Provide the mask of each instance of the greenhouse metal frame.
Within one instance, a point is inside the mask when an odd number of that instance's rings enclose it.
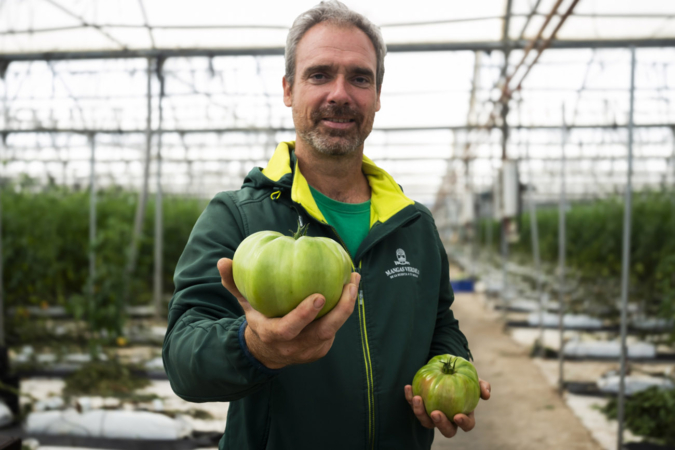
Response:
[[[537,203],[558,203],[560,208],[560,305],[564,304],[565,266],[564,210],[569,200],[601,198],[614,194],[625,194],[624,248],[622,272],[621,369],[619,449],[622,445],[628,284],[631,190],[675,185],[675,114],[669,109],[674,96],[669,81],[675,79],[675,9],[641,13],[621,2],[625,12],[613,14],[611,2],[603,2],[604,12],[588,12],[584,0],[527,1],[505,0],[503,10],[492,16],[410,22],[390,21],[382,25],[383,31],[401,29],[401,35],[387,40],[389,57],[419,54],[431,61],[462,51],[463,61],[475,60],[468,84],[440,84],[463,94],[465,121],[406,124],[390,116],[383,126],[378,119],[365,151],[391,173],[408,195],[432,206],[440,231],[459,228],[462,196],[491,190],[501,161],[518,160],[527,189],[527,203],[534,213]],[[96,23],[75,10],[80,4],[43,0],[74,23],[42,28],[14,28],[0,18],[0,83],[3,87],[0,154],[3,180],[28,172],[45,182],[88,185],[91,193],[89,239],[96,240],[96,191],[99,186],[118,185],[140,190],[127,272],[133,273],[147,199],[151,192],[156,196],[154,304],[158,315],[162,307],[162,196],[168,193],[209,197],[219,190],[236,189],[251,166],[264,164],[278,140],[292,139],[294,131],[288,115],[280,115],[280,90],[269,88],[270,72],[279,78],[284,49],[278,38],[270,44],[173,48],[157,45],[155,35],[172,32],[271,32],[283,35],[289,27],[267,24],[150,25],[144,0],[137,1],[143,23]],[[587,51],[581,85],[552,90],[566,93],[563,100],[535,110],[544,120],[521,116],[522,111],[548,91],[531,82],[538,69],[561,70],[568,65],[563,54],[547,59],[553,51]],[[406,42],[400,39],[412,29],[500,23],[502,38],[482,41]],[[42,44],[12,47],[11,39],[83,31],[97,35],[112,48],[77,49],[77,44],[54,49]],[[563,33],[568,27],[587,20],[648,23],[640,36],[597,38]],[[613,87],[587,86],[604,64],[625,64],[628,55],[630,75]],[[79,92],[70,82],[79,78],[94,80],[113,73],[123,87],[111,95],[86,87]],[[123,107],[103,113],[101,120],[88,120],[87,114],[101,107],[88,104],[97,101],[114,105],[130,103],[135,115],[130,121]],[[181,109],[196,99],[195,108],[223,113],[202,126],[199,116],[180,118]],[[150,45],[129,46],[115,35],[121,29],[147,34]],[[238,69],[245,78],[257,77],[257,84],[240,92],[228,90]],[[508,243],[506,237],[509,218],[504,218],[502,237],[504,292],[507,286]],[[585,94],[605,108],[579,121]],[[636,72],[640,69],[647,78],[661,76],[659,87],[636,86]],[[22,92],[23,83],[43,84],[51,82],[51,95],[42,88],[38,94]],[[236,107],[252,100],[256,106],[247,118],[237,118]],[[54,118],[57,100],[68,100],[69,110]],[[386,99],[430,94],[423,92],[392,92]],[[613,105],[603,94],[623,92],[626,98]],[[95,254],[90,253],[90,279],[95,279]],[[0,15],[12,6],[12,1],[0,2]],[[563,354],[560,350],[560,387],[563,383]],[[42,2],[34,1],[28,6],[38,8]],[[634,108],[642,102],[649,110]],[[233,105],[221,103],[236,97]],[[430,165],[439,170],[428,175]],[[563,311],[560,307],[560,337]]]

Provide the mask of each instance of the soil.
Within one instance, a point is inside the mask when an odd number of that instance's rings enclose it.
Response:
[[[581,450],[601,450],[600,446],[547,381],[542,372],[529,357],[528,350],[518,345],[504,333],[499,313],[484,308],[480,294],[457,294],[452,308],[463,332],[467,336],[480,378],[490,382],[492,387],[492,398],[488,401],[481,401],[476,410],[476,427],[467,433],[460,430],[454,438],[448,440],[437,431],[432,450],[452,449],[457,450],[535,450],[548,449]]]

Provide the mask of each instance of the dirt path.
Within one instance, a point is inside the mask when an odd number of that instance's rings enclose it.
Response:
[[[437,431],[432,450],[452,449],[457,450],[600,450],[601,448],[559,397],[527,355],[527,351],[521,348],[502,332],[502,327],[497,315],[484,309],[477,294],[457,294],[453,309],[462,329],[469,341],[479,376],[491,383],[493,396],[489,401],[480,403],[476,411],[477,424],[475,429],[468,433],[460,432],[453,439],[446,439]]]

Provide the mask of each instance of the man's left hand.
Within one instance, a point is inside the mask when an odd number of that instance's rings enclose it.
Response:
[[[443,412],[436,410],[431,412],[431,418],[426,412],[422,397],[418,395],[413,397],[412,389],[412,385],[406,385],[404,389],[406,399],[411,406],[415,415],[423,426],[430,429],[437,428],[447,438],[452,438],[457,432],[458,427],[467,432],[471,430],[475,427],[475,419],[473,410],[468,415],[462,414],[458,414],[453,417],[454,422],[449,420]],[[491,395],[491,387],[490,383],[479,379],[480,390],[481,399],[488,400]]]

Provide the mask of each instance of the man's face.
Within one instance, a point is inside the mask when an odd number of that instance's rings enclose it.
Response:
[[[366,34],[356,27],[343,27],[324,22],[309,29],[299,42],[296,51],[296,69],[294,85],[290,87],[284,77],[284,104],[292,108],[295,127],[298,138],[320,153],[331,155],[349,154],[362,147],[365,140],[372,130],[375,113],[380,109],[379,93],[376,87],[376,73],[377,61],[374,46]]]

